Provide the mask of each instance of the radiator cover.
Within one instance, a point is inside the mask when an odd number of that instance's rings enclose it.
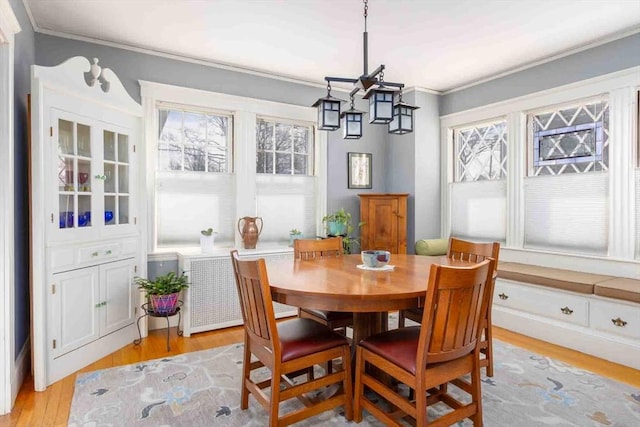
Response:
[[[230,255],[204,257],[200,255],[189,256],[185,255],[179,255],[179,267],[189,278],[189,288],[185,291],[184,313],[184,337],[194,333],[240,325],[243,323]],[[292,316],[297,314],[297,308],[277,303],[273,303],[276,317]],[[286,258],[293,259],[293,252],[282,252],[278,253],[252,254],[252,258],[258,256],[269,260]]]

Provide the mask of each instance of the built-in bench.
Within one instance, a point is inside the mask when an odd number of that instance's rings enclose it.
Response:
[[[640,370],[640,280],[509,262],[499,262],[493,305],[493,324],[508,329],[636,368]]]

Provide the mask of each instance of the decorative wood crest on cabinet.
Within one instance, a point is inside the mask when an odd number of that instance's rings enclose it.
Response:
[[[84,57],[78,56],[69,59],[59,65],[51,67],[39,66],[33,66],[33,77],[37,78],[49,89],[60,92],[68,92],[76,96],[82,97],[94,102],[101,103],[108,107],[118,109],[137,116],[143,117],[143,107],[133,99],[126,90],[117,75],[111,69],[100,66],[98,58],[93,58],[93,63]]]

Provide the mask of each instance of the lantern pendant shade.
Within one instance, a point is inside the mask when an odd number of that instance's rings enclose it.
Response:
[[[401,135],[413,132],[413,110],[418,108],[402,102],[398,102],[393,109],[393,120],[389,124],[389,133]]]
[[[363,124],[362,120],[363,112],[352,108],[346,111],[341,114],[342,119],[343,133],[343,139],[358,139],[362,137]]]
[[[329,94],[327,97],[318,99],[313,105],[313,107],[317,107],[318,115],[318,128],[321,130],[325,130],[334,131],[340,127],[340,105],[342,100],[332,97]]]
[[[369,99],[369,117],[370,115],[369,123],[384,124],[391,122],[393,118],[393,105],[394,91],[386,89],[379,88],[370,90],[365,97]]]

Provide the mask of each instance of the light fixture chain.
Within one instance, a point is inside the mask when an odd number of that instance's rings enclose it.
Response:
[[[368,8],[368,0],[363,0],[364,6],[364,15],[363,13],[364,19],[364,27],[365,33],[367,30],[367,26]]]
[[[382,71],[384,70],[380,71],[379,76],[379,83],[381,83],[381,85],[384,81],[384,71]]]
[[[327,88],[328,96],[330,96],[331,89],[331,85],[329,81],[327,84]]]

